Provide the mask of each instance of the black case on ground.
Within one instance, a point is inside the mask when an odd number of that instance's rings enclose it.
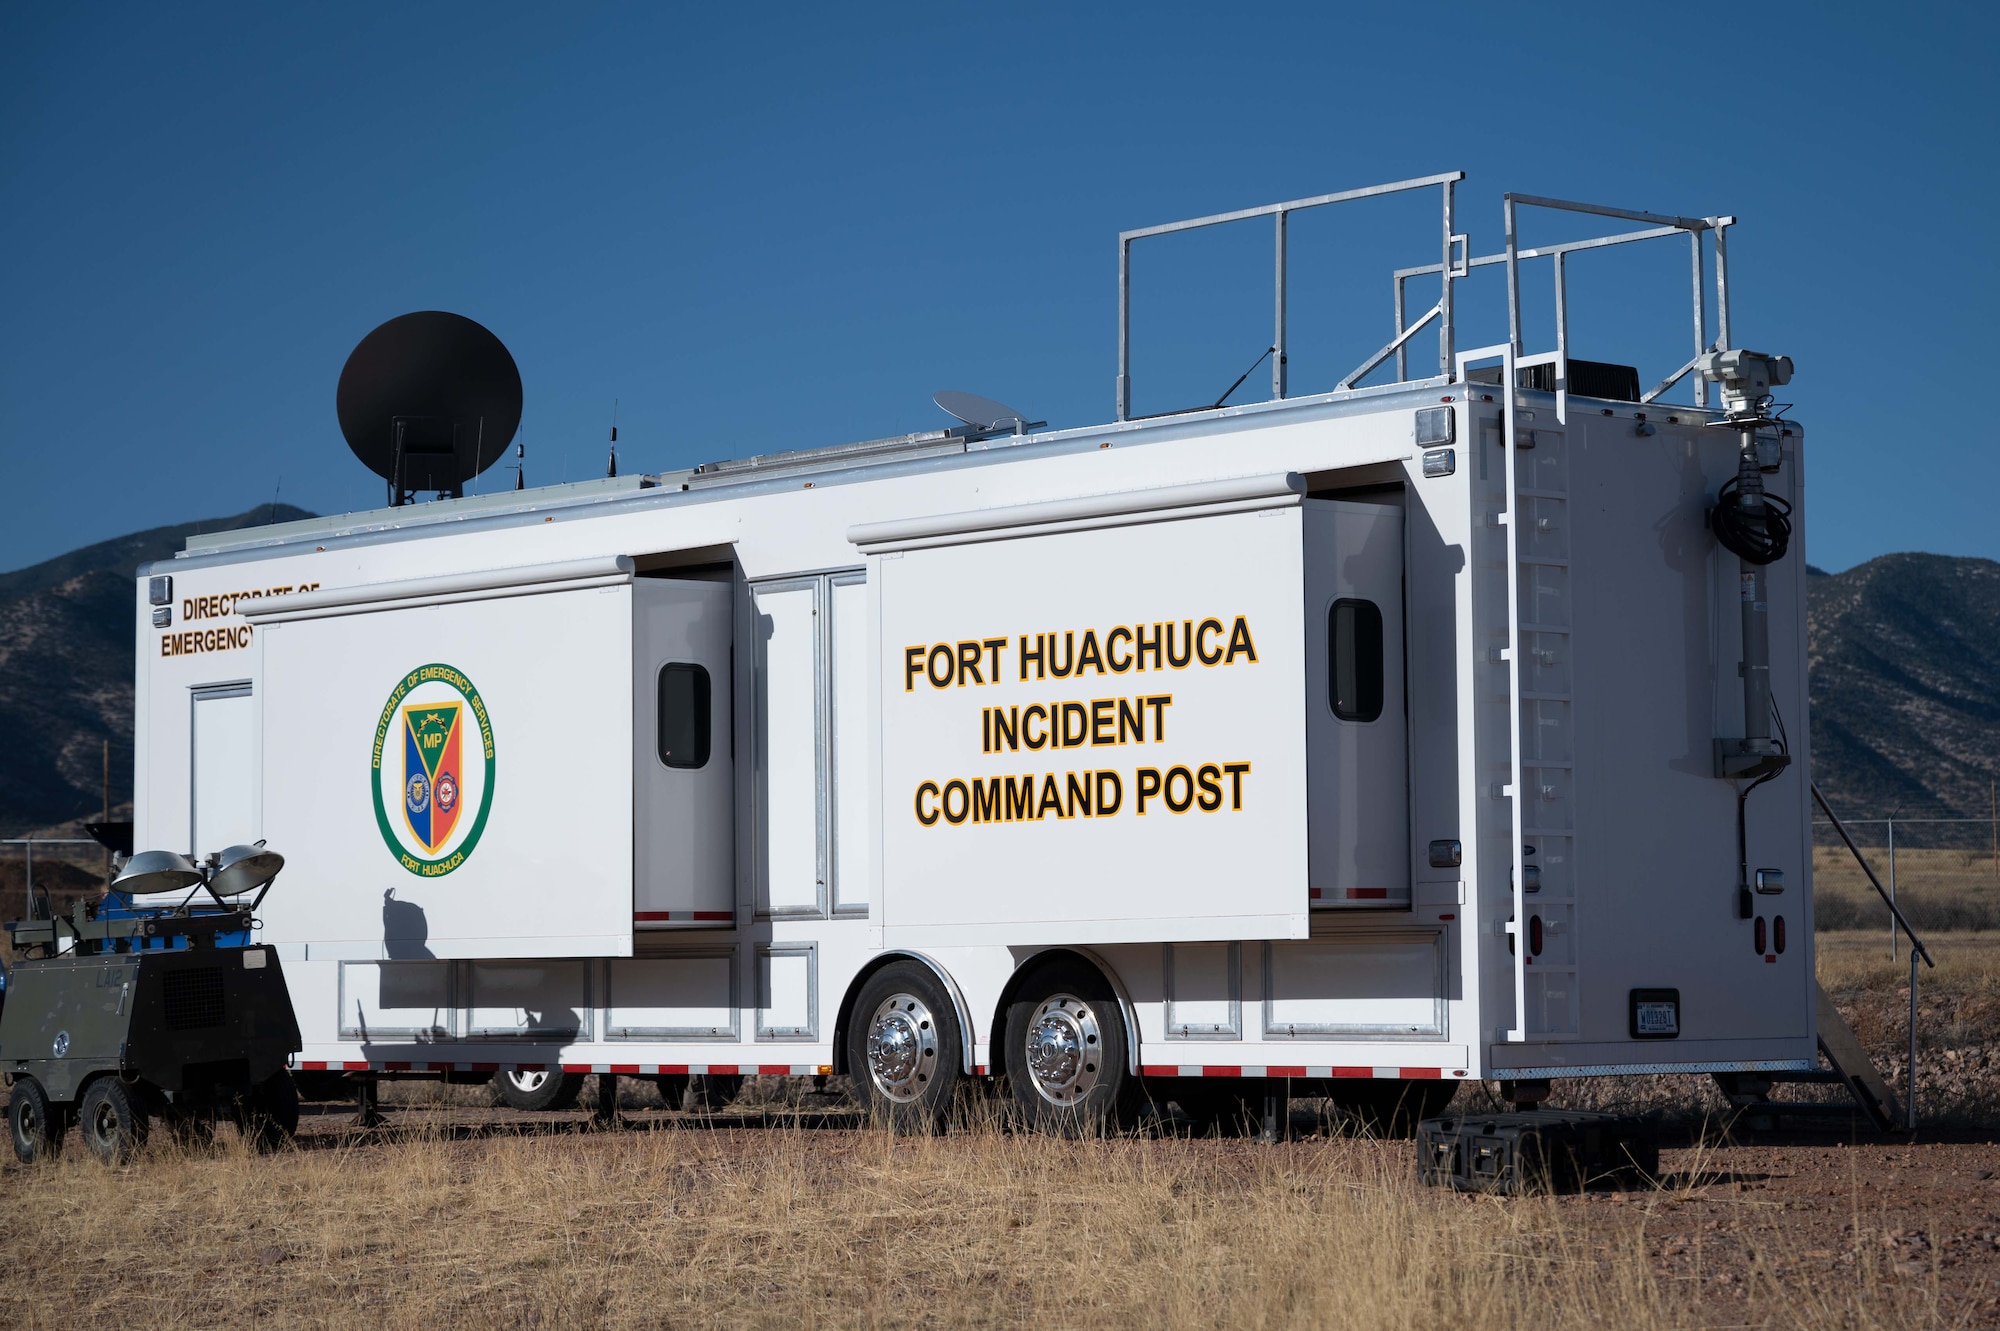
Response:
[[[1419,1173],[1421,1182],[1464,1190],[1517,1194],[1546,1189],[1561,1192],[1621,1180],[1638,1181],[1658,1173],[1658,1145],[1645,1125],[1629,1117],[1584,1111],[1532,1110],[1426,1119],[1418,1127]]]

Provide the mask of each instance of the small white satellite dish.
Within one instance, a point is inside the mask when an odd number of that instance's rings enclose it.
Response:
[[[935,404],[967,425],[981,431],[1007,431],[1020,433],[1047,422],[1030,422],[1023,414],[1005,405],[980,395],[954,390],[942,390],[933,395]]]

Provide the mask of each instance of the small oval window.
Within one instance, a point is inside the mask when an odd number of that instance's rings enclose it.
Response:
[[[667,767],[689,769],[704,767],[710,757],[711,707],[711,682],[707,670],[699,664],[676,662],[661,667],[658,679],[658,750],[660,759]]]
[[[1384,623],[1378,606],[1368,600],[1337,599],[1329,611],[1328,630],[1329,664],[1329,698],[1332,711],[1342,720],[1371,723],[1381,715],[1384,698]]]

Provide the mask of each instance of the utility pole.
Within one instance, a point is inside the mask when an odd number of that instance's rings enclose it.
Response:
[[[110,801],[109,745],[108,738],[102,741],[102,804],[101,823],[109,824]],[[108,893],[112,880],[112,853],[107,846],[104,850],[104,864],[105,886]]]

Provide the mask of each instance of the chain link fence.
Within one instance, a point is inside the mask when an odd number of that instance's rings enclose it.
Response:
[[[110,853],[95,841],[84,838],[0,838],[0,920],[46,918],[53,914],[67,914],[75,901],[100,894],[114,875]],[[0,949],[7,946],[6,936],[0,933]]]
[[[1842,820],[1882,882],[1919,933],[2000,930],[2000,819],[1912,818],[1885,816]],[[1829,822],[1815,820],[1813,831],[1815,914],[1819,930],[1881,929],[1885,946],[1893,956],[1898,945],[1891,917]]]

